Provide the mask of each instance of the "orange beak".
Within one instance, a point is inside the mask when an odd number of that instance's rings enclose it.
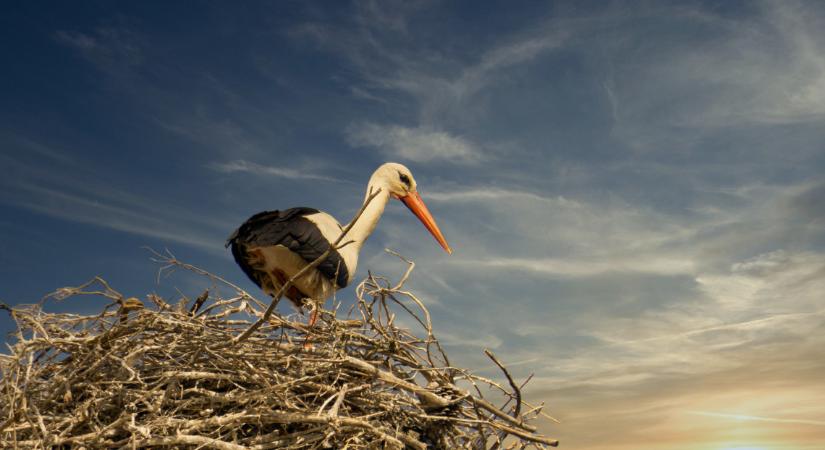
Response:
[[[416,190],[403,197],[398,197],[419,219],[447,253],[449,254],[453,253],[451,249],[437,225],[434,219]]]

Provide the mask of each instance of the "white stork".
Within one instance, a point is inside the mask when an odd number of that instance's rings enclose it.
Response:
[[[284,210],[266,211],[254,215],[242,224],[229,238],[226,245],[230,246],[236,262],[251,280],[270,296],[274,296],[291,277],[329,249],[341,234],[343,228],[335,218],[328,214],[311,208],[299,207]],[[347,286],[355,275],[360,249],[374,229],[391,197],[401,200],[418,218],[446,251],[452,253],[451,249],[417,191],[417,185],[409,169],[399,163],[385,163],[374,172],[369,181],[365,203],[369,199],[371,192],[378,192],[352,226],[344,240],[352,243],[337,250],[333,249],[324,262],[297,279],[284,295],[301,311],[308,298],[322,303],[336,290]],[[314,324],[317,317],[313,310],[309,325]]]

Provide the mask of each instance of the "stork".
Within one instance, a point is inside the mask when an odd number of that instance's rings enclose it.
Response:
[[[230,247],[235,260],[248,277],[267,294],[274,297],[284,284],[306,266],[329,250],[329,254],[323,262],[298,277],[284,294],[300,312],[309,303],[313,308],[308,325],[313,326],[318,317],[314,302],[322,302],[339,289],[346,287],[355,275],[360,250],[376,226],[390,199],[395,198],[401,201],[414,213],[447,253],[453,253],[418,192],[416,182],[408,168],[399,163],[385,163],[374,172],[369,181],[362,212],[349,227],[346,238],[350,243],[336,249],[333,245],[345,228],[330,214],[311,208],[303,207],[261,212],[250,217],[229,238],[226,245]]]

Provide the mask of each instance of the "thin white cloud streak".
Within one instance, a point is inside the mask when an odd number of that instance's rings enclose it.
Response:
[[[161,203],[98,181],[94,169],[77,161],[57,158],[58,165],[27,163],[10,156],[0,155],[0,161],[12,170],[11,175],[0,180],[0,202],[61,219],[183,244],[214,253],[223,253],[222,233],[230,229],[224,221],[215,219],[213,215],[203,216],[174,205]]]
[[[452,203],[509,199],[519,199],[532,202],[547,203],[553,205],[561,205],[569,207],[582,206],[579,203],[561,196],[550,197],[544,196],[527,191],[497,188],[491,188],[481,187],[479,188],[465,188],[450,190],[436,190],[427,192],[427,199],[436,202]]]
[[[144,60],[138,35],[125,28],[103,27],[97,29],[93,35],[79,32],[60,30],[55,33],[54,37],[56,41],[75,49],[85,58],[101,70],[112,71],[123,69],[127,66],[139,66]]]
[[[180,220],[186,213],[178,216],[158,213],[135,205],[105,203],[98,198],[69,193],[65,191],[27,184],[19,184],[15,186],[19,190],[12,196],[0,196],[0,201],[12,205],[57,218],[147,237],[184,244],[214,253],[223,253],[222,241],[216,237],[203,236],[203,230],[197,230],[184,226],[169,226],[176,220]]]
[[[343,182],[342,180],[324,175],[313,173],[307,170],[301,170],[283,167],[278,167],[263,165],[242,160],[235,160],[226,162],[214,162],[208,165],[208,168],[223,173],[247,173],[262,176],[271,176],[294,180],[312,180],[336,182]]]
[[[712,326],[689,330],[681,333],[660,335],[643,339],[623,341],[613,341],[609,339],[610,345],[623,346],[638,346],[657,341],[678,341],[698,335],[715,332],[732,330],[739,331],[774,331],[779,330],[782,325],[789,327],[799,323],[799,319],[813,318],[825,315],[825,310],[820,311],[778,314],[751,320]],[[786,325],[785,322],[793,322]]]
[[[199,232],[191,229],[180,229],[176,231],[174,227],[170,227],[169,222],[146,215],[147,211],[132,211],[125,205],[109,205],[92,198],[69,194],[62,191],[35,186],[17,185],[26,193],[34,195],[29,198],[10,199],[6,197],[0,197],[0,201],[57,218],[147,237],[179,243],[215,253],[224,252],[220,241],[206,236],[198,236]]]
[[[33,152],[54,162],[60,163],[69,166],[74,166],[74,159],[70,154],[62,150],[54,148],[41,142],[36,141],[28,138],[11,133],[0,132],[0,137],[5,141],[24,148],[29,152]]]
[[[676,259],[659,256],[638,256],[632,257],[593,260],[567,259],[553,259],[503,258],[472,260],[450,260],[450,265],[458,266],[470,270],[476,270],[485,268],[536,273],[562,277],[590,277],[613,273],[644,273],[660,275],[672,275],[691,274],[696,271],[693,262],[687,259]]]
[[[733,414],[704,411],[686,411],[690,414],[709,417],[730,419],[736,421],[751,421],[766,422],[788,424],[795,424],[821,426],[825,426],[825,421],[802,419],[790,419],[767,417],[747,415]]]
[[[510,36],[509,42],[493,48],[485,52],[476,64],[466,67],[459,78],[451,82],[452,90],[457,100],[474,93],[493,83],[497,72],[534,61],[543,53],[561,47],[565,42],[568,36],[566,31],[559,31],[558,27],[543,26],[529,34]]]
[[[375,148],[380,152],[391,158],[398,158],[419,163],[438,161],[449,161],[461,163],[474,163],[483,158],[482,152],[473,144],[465,139],[451,135],[447,132],[424,128],[411,128],[394,125],[382,125],[371,123],[364,123],[350,126],[347,131],[347,141],[354,146]]]
[[[770,272],[775,270],[788,263],[790,259],[786,251],[781,250],[778,250],[762,254],[753,258],[740,262],[736,262],[731,265],[731,272],[735,273],[750,274],[756,274]]]

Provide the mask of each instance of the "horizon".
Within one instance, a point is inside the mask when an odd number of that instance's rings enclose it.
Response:
[[[360,207],[370,174],[386,160],[410,167],[422,196],[455,253],[448,255],[400,202],[393,201],[362,250],[355,281],[372,271],[395,279],[406,269],[385,247],[417,262],[408,286],[428,306],[436,333],[456,365],[501,378],[482,351],[490,347],[520,382],[533,375],[523,395],[562,423],[536,421],[543,433],[579,450],[822,450],[825,443],[825,155],[825,3],[809,1],[716,2],[448,2],[414,1],[195,3],[29,2],[3,5],[0,53],[4,61],[0,132],[0,300],[11,305],[36,302],[47,293],[100,276],[126,296],[201,294],[204,282],[187,276],[160,279],[145,247],[173,252],[178,258],[219,275],[263,298],[234,262],[223,242],[238,225],[258,211],[304,206],[324,210],[345,224]],[[49,304],[49,310],[91,313],[106,303],[89,300]],[[2,312],[0,327],[5,343],[14,323]],[[345,306],[353,296],[353,284],[336,295]]]

